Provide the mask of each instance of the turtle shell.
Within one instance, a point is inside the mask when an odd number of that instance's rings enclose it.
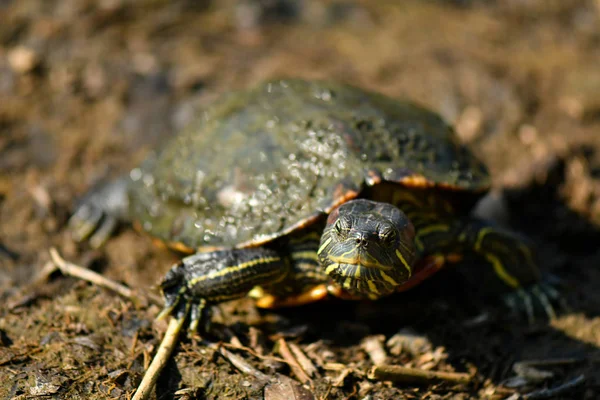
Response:
[[[489,176],[485,167],[457,140],[453,131],[439,116],[412,103],[398,100],[350,86],[321,81],[277,80],[263,83],[251,89],[225,95],[205,110],[198,119],[137,168],[131,171],[130,210],[132,218],[152,235],[169,243],[178,243],[180,248],[209,249],[258,245],[310,224],[340,204],[360,195],[364,188],[383,182],[395,182],[406,187],[433,187],[472,194],[484,192],[489,186]]]

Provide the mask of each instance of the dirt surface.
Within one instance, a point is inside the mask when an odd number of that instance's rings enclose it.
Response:
[[[73,243],[65,226],[78,197],[97,182],[131,168],[151,148],[186,124],[200,108],[220,93],[275,76],[330,78],[422,102],[456,125],[460,138],[488,163],[494,178],[494,189],[478,211],[531,236],[538,243],[544,271],[560,278],[572,310],[549,324],[529,326],[489,310],[449,275],[433,279],[411,292],[373,303],[333,302],[274,312],[258,311],[248,299],[225,305],[209,340],[230,343],[229,350],[269,376],[298,377],[281,358],[275,344],[297,345],[317,369],[305,386],[319,399],[465,398],[516,399],[515,392],[545,398],[543,389],[568,385],[555,398],[593,399],[600,398],[600,2],[596,0],[418,1],[186,0],[0,0],[0,349],[0,398],[130,398],[167,325],[153,320],[160,308],[138,306],[104,289],[55,273],[47,279],[36,279],[49,261],[48,249],[54,245],[64,257],[138,290],[152,290],[177,257],[153,246],[151,240],[126,226],[100,250]],[[312,397],[281,377],[279,386],[243,373],[194,338],[183,340],[157,387],[156,398],[275,399]],[[366,375],[380,355],[382,349],[385,363],[473,374],[472,382],[466,386],[444,382],[426,385],[369,380]],[[541,369],[553,373],[541,380],[513,370],[514,363],[541,359]]]

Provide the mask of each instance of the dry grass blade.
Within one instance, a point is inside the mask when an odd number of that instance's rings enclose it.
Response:
[[[472,376],[466,373],[462,373],[435,371],[429,371],[420,369],[403,367],[392,365],[379,365],[372,368],[368,374],[368,379],[383,381],[389,381],[418,384],[423,384],[442,381],[460,384],[466,384],[471,381]]]

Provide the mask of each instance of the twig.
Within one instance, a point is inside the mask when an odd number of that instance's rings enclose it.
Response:
[[[413,368],[404,367],[392,365],[379,365],[373,367],[368,373],[368,378],[373,380],[401,382],[406,383],[430,383],[438,381],[444,381],[454,383],[465,384],[470,382],[472,378],[470,374],[464,373],[447,372],[437,371],[431,371]]]
[[[570,392],[570,390],[582,384],[585,380],[585,375],[579,375],[573,379],[553,388],[543,389],[539,390],[523,395],[523,398],[529,400],[547,399],[555,397],[566,392]]]
[[[325,370],[332,371],[341,371],[347,368],[348,367],[344,364],[340,363],[336,363],[330,362],[331,363],[326,363],[321,367]]]
[[[363,339],[361,343],[361,347],[369,356],[375,365],[383,365],[387,359],[387,355],[382,343],[384,339],[383,335],[376,335],[374,336],[369,336]]]
[[[48,261],[44,265],[41,270],[37,273],[31,285],[35,286],[40,284],[48,280],[48,279],[58,268],[53,262]]]
[[[131,400],[144,400],[148,398],[157,381],[161,371],[166,365],[177,343],[181,330],[186,318],[185,317],[177,318],[171,318],[166,332],[154,357],[134,395]]]
[[[229,351],[220,345],[217,350],[217,351],[235,367],[242,372],[253,376],[260,381],[266,383],[271,381],[271,378],[257,369],[252,366],[248,363],[241,357]]]
[[[63,259],[55,248],[51,248],[49,252],[52,260],[61,271],[63,274],[72,276],[109,289],[128,299],[135,300],[135,296],[130,288],[106,278],[88,269],[71,263]]]
[[[313,377],[317,374],[317,369],[313,363],[297,344],[293,343],[289,343],[289,347],[298,362],[302,368],[307,374],[308,376]]]
[[[287,364],[288,362],[284,359],[277,357],[261,355],[252,349],[246,346],[228,343],[220,343],[221,346],[233,349],[246,351],[247,352],[253,356],[258,358],[264,360],[279,362]]]
[[[333,385],[331,384],[329,384],[327,390],[323,396],[318,399],[321,400],[327,400],[330,394],[333,387]]]
[[[276,343],[276,350],[286,361],[290,367],[292,372],[302,383],[306,383],[311,381],[311,378],[307,374],[302,368],[296,359],[291,352],[286,342],[283,338],[279,338]]]
[[[349,374],[353,372],[352,368],[345,367],[338,376],[331,384],[335,387],[340,387],[344,386],[344,382],[346,378]]]
[[[136,295],[134,291],[126,286],[105,277],[95,272],[88,269],[69,262],[63,259],[55,248],[51,248],[49,251],[51,258],[54,263],[60,270],[63,274],[75,277],[116,292],[120,295],[128,299],[137,305],[145,303],[147,299],[158,305],[162,305],[162,301],[152,296],[145,296],[141,297]]]

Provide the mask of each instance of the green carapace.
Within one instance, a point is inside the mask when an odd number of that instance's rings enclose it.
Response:
[[[519,236],[470,215],[471,209],[491,185],[487,169],[456,137],[454,131],[436,114],[410,102],[398,100],[350,86],[328,82],[287,79],[269,81],[244,91],[227,93],[197,116],[194,122],[122,178],[93,190],[80,204],[70,221],[75,238],[98,246],[108,238],[119,220],[129,221],[177,251],[190,253],[169,271],[161,284],[167,305],[164,312],[180,316],[190,310],[192,328],[196,327],[208,306],[250,294],[257,298],[257,305],[264,307],[298,305],[331,296],[353,299],[374,299],[410,288],[447,264],[457,264],[466,280],[477,285],[487,295],[501,297],[508,306],[532,319],[537,315],[553,316],[559,295],[552,287],[540,282],[535,255],[529,243]]]

